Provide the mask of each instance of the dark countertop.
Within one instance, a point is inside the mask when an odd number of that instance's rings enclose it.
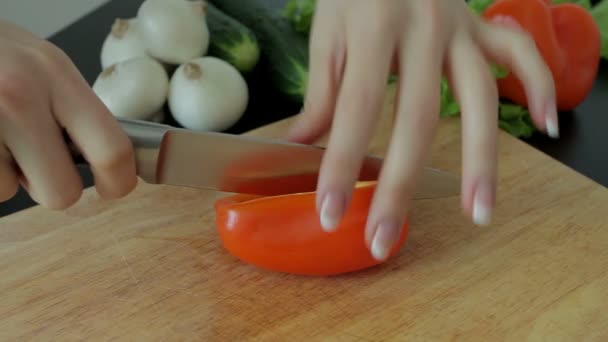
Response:
[[[593,93],[573,112],[560,114],[560,139],[556,141],[539,134],[524,141],[607,188],[608,185],[608,63],[602,62],[599,75]],[[101,70],[99,57],[102,44],[113,22],[116,17],[132,17],[143,0],[114,0],[93,11],[48,39],[64,50],[70,57],[91,85]],[[298,108],[292,104],[276,102],[276,96],[267,92],[268,87],[260,83],[260,77],[253,76],[249,85],[252,92],[250,107],[242,120],[226,132],[237,134],[278,120],[297,113]],[[0,217],[35,205],[23,190],[16,196],[7,202],[0,204]],[[86,187],[92,185],[92,178],[87,169],[81,169]]]

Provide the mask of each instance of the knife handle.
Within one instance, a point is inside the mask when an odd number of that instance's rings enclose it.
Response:
[[[175,129],[174,127],[158,123],[146,121],[120,118],[115,118],[132,142],[133,147],[136,151],[144,149],[150,151],[157,151],[160,149],[165,133],[171,129]],[[82,166],[89,166],[88,162],[66,132],[63,132],[64,139],[76,164]]]

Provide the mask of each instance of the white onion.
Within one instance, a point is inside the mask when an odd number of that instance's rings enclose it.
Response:
[[[182,0],[145,0],[138,10],[137,16],[141,35],[148,54],[153,57],[163,62],[173,64],[182,64],[192,59],[206,55],[210,40],[210,33],[204,15],[198,6],[193,6],[192,1]]]
[[[93,84],[93,90],[115,117],[144,120],[150,120],[159,112],[166,101],[169,84],[169,78],[165,69],[159,62],[149,57],[136,57],[110,66],[102,71]]]
[[[225,61],[215,57],[208,56],[195,59],[179,66],[172,76],[170,81],[168,103],[171,114],[179,124],[189,129],[204,131],[222,131],[229,128],[241,118],[247,107],[249,96],[247,83],[235,67]]]
[[[101,49],[101,65],[103,70],[113,64],[118,63],[136,57],[140,57],[147,56],[146,49],[144,45],[137,26],[137,18],[126,19],[119,18],[114,21],[110,32],[105,39]]]

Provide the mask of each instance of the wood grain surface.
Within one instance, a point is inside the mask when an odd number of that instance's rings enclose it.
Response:
[[[264,271],[234,259],[223,248],[216,232],[213,202],[224,194],[192,189],[141,184],[135,192],[120,201],[105,202],[98,199],[93,189],[86,192],[76,206],[64,212],[53,212],[36,207],[0,220],[0,336],[3,341],[97,340],[302,341],[608,341],[608,190],[502,132],[500,136],[500,175],[498,206],[493,226],[476,228],[462,215],[459,198],[419,201],[413,203],[411,237],[399,256],[382,266],[345,276],[320,278],[294,276]],[[442,120],[429,164],[460,173],[460,120]],[[388,144],[393,93],[390,92],[370,151],[382,154]],[[290,119],[250,132],[253,136],[282,137]]]

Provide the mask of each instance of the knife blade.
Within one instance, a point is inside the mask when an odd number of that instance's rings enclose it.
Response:
[[[319,146],[300,144],[274,139],[266,139],[243,135],[237,135],[215,132],[199,132],[152,122],[116,118],[134,145],[137,172],[138,176],[147,183],[199,188],[224,192],[260,195],[277,195],[301,192],[311,192],[316,190],[318,174],[325,148]],[[414,199],[428,199],[449,197],[459,195],[460,182],[457,176],[444,171],[427,167],[423,172]],[[378,179],[383,162],[382,158],[369,155],[364,157],[358,180],[363,181],[374,181]],[[74,147],[70,144],[73,155],[81,165],[87,163]]]

